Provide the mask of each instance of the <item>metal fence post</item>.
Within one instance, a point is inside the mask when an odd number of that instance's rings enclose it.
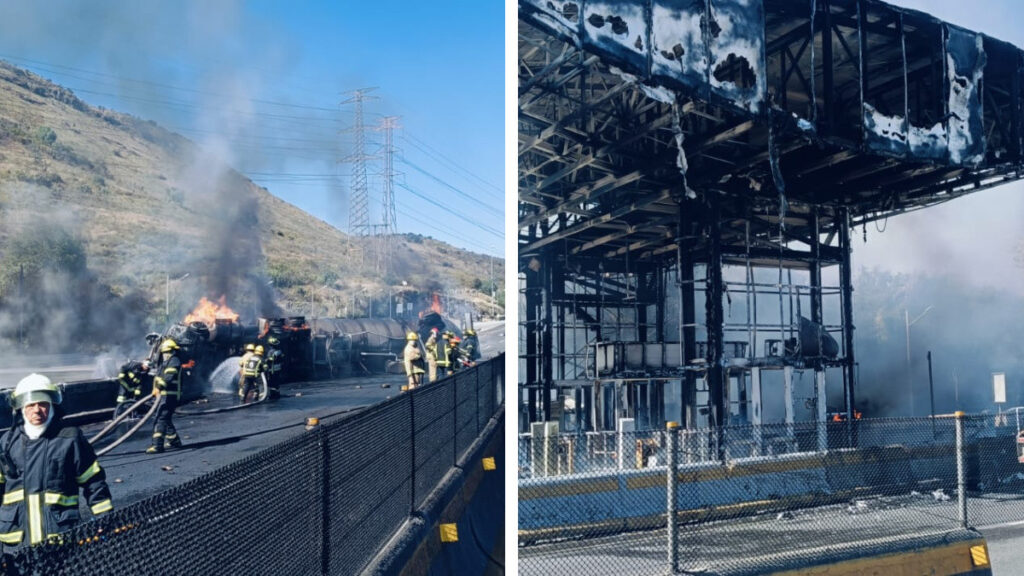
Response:
[[[667,513],[666,517],[667,533],[668,559],[670,574],[678,574],[679,563],[678,552],[678,526],[676,522],[675,513],[677,506],[677,486],[678,480],[677,476],[678,456],[678,423],[669,420],[666,424],[667,466]]]
[[[963,422],[964,412],[958,410],[955,414],[955,424],[956,446],[958,503],[960,527],[967,528],[966,474],[965,468],[964,435]]]

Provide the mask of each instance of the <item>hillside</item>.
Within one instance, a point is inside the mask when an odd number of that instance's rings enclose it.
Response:
[[[375,269],[375,248],[368,238],[353,238],[261,188],[185,138],[139,118],[89,106],[68,90],[0,61],[0,351],[19,344],[55,350],[119,344],[147,330],[162,329],[167,318],[178,320],[203,296],[223,300],[247,322],[262,315],[366,316],[369,302],[375,300],[375,313],[387,315],[387,300],[412,299],[418,307],[435,291],[471,301],[480,312],[501,312],[489,298],[490,269],[500,286],[504,261],[465,251],[435,240],[414,235],[395,236],[395,261],[388,275]]]

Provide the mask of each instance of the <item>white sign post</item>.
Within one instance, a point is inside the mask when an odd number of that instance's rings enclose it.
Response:
[[[1001,404],[1006,403],[1006,396],[1005,373],[998,372],[993,374],[994,401],[997,405],[997,415],[996,424],[997,426],[1005,424],[1002,417],[1001,410]]]
[[[994,399],[995,403],[1001,404],[1006,402],[1006,396],[1005,373],[999,372],[993,373]]]

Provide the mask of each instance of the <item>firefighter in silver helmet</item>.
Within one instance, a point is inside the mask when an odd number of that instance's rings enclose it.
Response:
[[[163,452],[167,448],[182,448],[182,442],[178,435],[173,422],[173,414],[180,400],[182,379],[182,362],[178,355],[180,348],[174,339],[166,338],[159,347],[160,361],[154,381],[152,393],[160,404],[157,409],[151,446],[145,451],[150,454]]]
[[[16,385],[9,402],[14,412],[14,426],[0,438],[0,491],[3,495],[0,511],[0,542],[5,550],[24,545],[34,545],[49,540],[79,523],[79,490],[92,515],[101,515],[113,509],[110,491],[94,451],[79,428],[63,425],[57,406],[62,402],[62,391],[46,376],[34,373],[25,377]]]
[[[408,385],[407,389],[411,390],[415,388],[421,383],[424,372],[424,361],[423,354],[418,342],[419,338],[417,333],[413,331],[409,331],[406,336],[407,344],[403,352],[403,357],[405,370],[408,380]]]

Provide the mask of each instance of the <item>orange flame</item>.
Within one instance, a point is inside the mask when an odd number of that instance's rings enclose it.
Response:
[[[224,319],[234,322],[238,321],[239,315],[229,308],[225,302],[225,296],[221,296],[218,303],[210,301],[206,297],[202,297],[199,303],[192,312],[185,316],[184,323],[201,322],[205,324],[212,330],[217,319]]]
[[[432,295],[432,302],[430,308],[433,312],[440,314],[442,313],[442,307],[441,309],[439,294],[435,292]]]

